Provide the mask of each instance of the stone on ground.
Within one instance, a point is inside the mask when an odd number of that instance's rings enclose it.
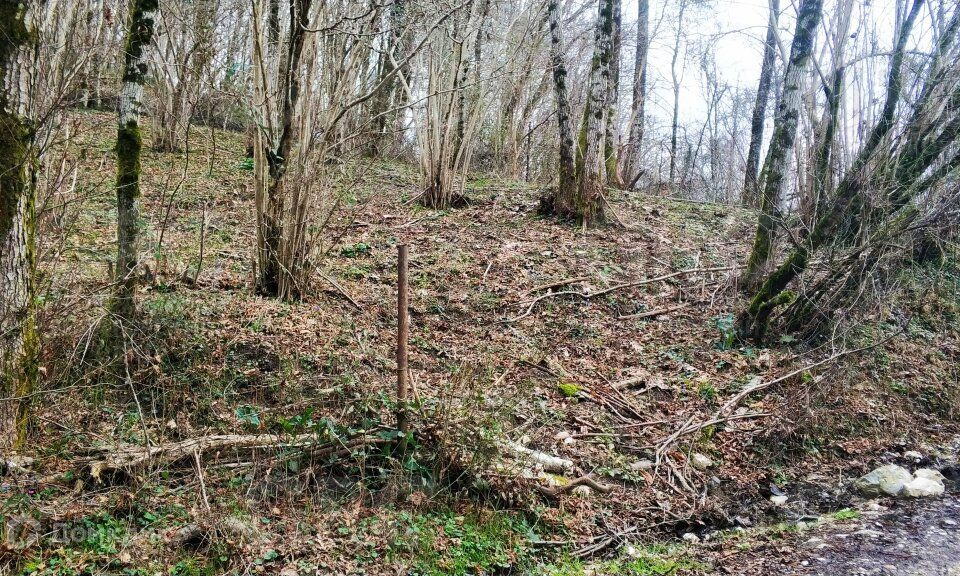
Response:
[[[896,496],[900,494],[906,484],[913,480],[911,474],[904,468],[897,465],[889,464],[876,469],[856,480],[855,487],[863,496],[874,497],[885,495]]]

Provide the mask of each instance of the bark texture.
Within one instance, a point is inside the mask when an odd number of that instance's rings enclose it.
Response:
[[[36,384],[39,341],[36,324],[35,263],[35,188],[32,182],[32,125],[25,116],[22,83],[24,71],[21,64],[24,48],[33,40],[24,23],[26,2],[3,0],[0,4],[0,77],[3,81],[3,89],[0,93],[0,243],[0,376],[0,453],[19,448],[27,432],[30,398]]]
[[[770,0],[770,13],[764,46],[761,70],[751,121],[750,141],[746,160],[744,189],[743,193],[744,203],[750,206],[757,206],[759,198],[757,182],[760,152],[762,147],[767,104],[770,94],[772,75],[775,62],[777,25],[779,16],[779,8],[780,0]]]
[[[120,324],[129,324],[135,319],[135,294],[138,282],[139,239],[141,226],[140,207],[140,178],[143,141],[139,124],[141,114],[144,83],[147,72],[147,51],[152,40],[158,4],[158,0],[131,0],[129,26],[124,52],[124,63],[119,105],[116,151],[118,168],[116,184],[117,208],[117,231],[118,241],[116,275],[116,288],[112,309]]]
[[[642,172],[640,165],[640,157],[643,135],[645,112],[645,103],[647,88],[647,56],[649,48],[649,0],[638,0],[637,43],[635,55],[630,124],[624,167],[624,171],[628,189],[635,185]]]
[[[598,18],[595,33],[595,43],[588,86],[587,99],[578,137],[575,169],[577,184],[570,196],[558,194],[554,199],[553,212],[560,217],[572,219],[586,224],[603,221],[603,196],[606,180],[606,161],[605,146],[606,120],[608,113],[608,88],[610,80],[610,65],[613,49],[614,6],[612,0],[598,0]]]
[[[309,16],[312,0],[290,0],[288,40],[285,53],[279,58],[278,83],[278,129],[275,142],[261,131],[259,153],[255,154],[255,171],[263,172],[265,162],[267,178],[257,182],[257,270],[255,289],[260,294],[288,299],[299,297],[300,288],[297,281],[300,271],[293,267],[302,263],[297,254],[284,255],[283,222],[285,203],[285,178],[287,163],[293,149],[294,133],[294,117],[300,97],[300,71],[304,45],[309,26]],[[274,13],[275,2],[271,2],[268,26],[268,50],[276,53],[276,17]],[[263,60],[265,56],[261,53],[257,57]]]
[[[546,194],[541,201],[541,211],[548,213],[552,212],[556,197],[573,198],[576,190],[575,164],[569,100],[567,86],[567,76],[562,39],[559,0],[547,0],[547,15],[551,40],[550,50],[553,80],[556,104],[559,139],[559,179],[557,189]]]
[[[756,236],[743,278],[745,287],[752,290],[756,288],[762,275],[767,269],[773,250],[774,237],[779,214],[779,206],[795,143],[800,112],[801,96],[804,78],[811,59],[813,46],[822,13],[823,0],[802,0],[799,8],[795,34],[792,42],[789,60],[786,67],[783,91],[777,107],[773,135],[765,162],[762,176],[763,184],[761,200],[761,209]]]

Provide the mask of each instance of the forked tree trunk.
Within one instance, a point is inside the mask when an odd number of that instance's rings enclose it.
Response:
[[[757,186],[757,177],[760,153],[762,147],[767,103],[769,98],[776,51],[776,39],[780,0],[770,0],[770,12],[764,47],[761,70],[751,122],[750,140],[746,162],[743,195],[744,204],[755,207],[758,203],[759,197]]]
[[[783,90],[776,112],[773,136],[764,166],[762,178],[763,183],[760,214],[756,236],[743,278],[744,286],[751,290],[756,289],[762,275],[767,269],[772,253],[782,193],[794,148],[799,118],[803,82],[812,54],[812,50],[821,16],[823,0],[802,0],[799,7],[796,30],[792,43],[789,61],[786,68]]]
[[[647,57],[649,46],[649,0],[638,0],[637,39],[630,123],[624,170],[628,188],[633,188],[642,172],[640,165],[640,155],[643,137],[647,76]]]
[[[277,63],[280,69],[276,70],[278,102],[278,127],[275,141],[271,140],[271,135],[260,132],[259,142],[260,150],[254,155],[255,171],[267,174],[267,178],[259,178],[257,184],[257,272],[255,288],[258,293],[290,300],[300,296],[296,275],[301,263],[297,261],[284,262],[284,212],[286,201],[285,191],[287,163],[293,150],[294,118],[300,95],[300,68],[304,45],[309,26],[309,16],[312,0],[289,0],[289,27],[286,53],[279,58],[272,58],[272,52],[278,51],[275,8],[277,1],[271,1],[268,25],[268,44],[271,54],[265,56],[262,49],[255,46],[255,58],[260,59],[259,66],[264,73],[267,63]],[[293,258],[299,259],[302,254],[293,254]]]
[[[119,104],[118,125],[116,149],[118,170],[116,184],[117,206],[117,228],[118,244],[116,274],[116,288],[112,309],[119,324],[128,325],[135,320],[135,294],[138,283],[138,248],[141,223],[140,212],[140,185],[142,137],[139,125],[145,77],[147,73],[147,50],[151,43],[159,0],[131,0],[129,25],[124,51],[124,64]]]
[[[541,212],[551,213],[557,197],[566,198],[573,198],[576,192],[575,165],[569,101],[566,83],[567,75],[562,41],[559,0],[547,0],[547,15],[551,38],[550,52],[551,56],[552,72],[557,110],[557,116],[559,139],[559,179],[557,189],[546,193],[541,199]]]
[[[577,184],[571,197],[556,195],[552,209],[556,215],[586,223],[602,221],[604,217],[603,196],[606,178],[606,167],[604,150],[608,94],[608,84],[610,80],[610,63],[612,51],[613,19],[613,0],[599,0],[598,17],[595,34],[595,45],[591,68],[586,104],[578,138],[575,168]]]
[[[35,253],[35,188],[32,181],[32,146],[33,130],[30,122],[24,115],[23,75],[27,72],[21,66],[24,48],[32,39],[24,23],[27,5],[24,1],[3,0],[0,4],[0,77],[4,83],[0,95],[0,243],[0,376],[0,454],[21,446],[26,435],[31,394],[36,387],[39,337],[36,327]]]

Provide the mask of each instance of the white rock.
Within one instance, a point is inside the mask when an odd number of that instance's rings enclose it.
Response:
[[[782,506],[786,504],[788,500],[788,496],[782,495],[774,495],[770,497],[770,501],[775,505]]]
[[[16,455],[10,456],[6,459],[6,465],[11,472],[21,473],[26,472],[33,466],[34,460],[32,457]]]
[[[558,432],[557,432],[554,437],[557,440],[563,441],[564,440],[571,437],[571,433],[567,431],[563,430]]]
[[[933,469],[925,468],[915,470],[914,474],[914,478],[926,478],[940,483],[944,483],[946,479],[939,471]]]
[[[876,497],[884,494],[894,496],[900,494],[906,484],[912,480],[910,473],[902,467],[890,464],[880,467],[861,477],[855,481],[854,485],[861,494],[868,497]]]
[[[640,557],[640,552],[634,545],[629,545],[624,548],[623,552],[627,556],[633,558]]]
[[[926,477],[917,477],[905,485],[903,489],[903,495],[914,498],[936,496],[941,496],[944,492],[945,488],[943,483]]]
[[[572,437],[567,437],[562,440],[563,444],[568,446],[572,445],[576,443],[576,440]]]
[[[696,469],[700,470],[704,470],[713,466],[714,462],[707,456],[703,454],[697,453],[691,454],[690,461],[691,465]]]
[[[692,543],[696,543],[700,542],[700,538],[695,534],[693,533],[686,533],[681,537],[684,541]]]

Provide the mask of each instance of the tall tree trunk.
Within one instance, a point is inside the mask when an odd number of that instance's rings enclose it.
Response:
[[[687,8],[687,0],[680,0],[678,20],[671,61],[671,78],[673,93],[673,102],[671,128],[669,174],[669,184],[671,188],[675,186],[675,181],[678,139],[679,122],[680,91],[681,85],[680,72],[677,68],[679,58],[684,16]]]
[[[22,92],[25,71],[21,65],[24,49],[32,40],[24,22],[27,5],[24,1],[2,0],[0,4],[0,77],[3,81],[3,89],[0,93],[0,243],[0,377],[0,453],[21,447],[26,435],[31,394],[35,388],[38,372],[39,337],[36,326],[36,301],[35,280],[36,254],[35,187],[33,181],[33,126],[25,115],[25,96]]]
[[[547,14],[551,39],[550,49],[557,113],[559,140],[559,178],[557,190],[545,193],[541,200],[541,212],[550,213],[554,212],[554,205],[558,200],[564,204],[572,204],[576,193],[575,165],[569,101],[566,83],[567,76],[561,31],[559,0],[547,0]]]
[[[297,296],[292,276],[296,272],[291,268],[295,263],[282,263],[285,195],[285,175],[288,161],[292,153],[294,133],[294,116],[300,96],[300,67],[304,44],[309,25],[309,14],[312,0],[289,0],[289,27],[286,51],[278,60],[279,68],[277,72],[278,116],[279,124],[275,143],[261,132],[260,145],[263,151],[255,156],[255,164],[259,158],[266,164],[267,179],[260,185],[266,189],[258,193],[257,212],[257,226],[258,238],[256,291],[262,294],[290,299]],[[268,33],[268,45],[275,44],[274,17],[271,11]]]
[[[773,68],[775,63],[777,26],[779,15],[779,8],[780,0],[770,0],[770,12],[763,54],[762,64],[751,122],[750,140],[746,162],[743,195],[744,204],[751,206],[757,206],[759,199],[757,184],[757,177],[760,153],[762,146],[767,104],[769,100]]]
[[[401,84],[398,76],[409,77],[409,65],[401,64],[404,68],[396,72],[396,64],[405,60],[406,40],[405,28],[407,24],[407,0],[395,0],[390,7],[387,23],[389,28],[379,66],[377,93],[372,100],[371,115],[373,125],[372,138],[369,149],[369,154],[376,157],[384,153],[399,114],[395,109],[397,97],[405,92],[397,89]]]
[[[575,168],[577,186],[573,199],[558,197],[553,209],[558,215],[587,223],[604,220],[603,197],[606,178],[606,169],[604,149],[608,94],[608,84],[610,80],[610,64],[612,49],[613,19],[613,0],[599,0],[594,52],[592,60],[586,104],[578,138]]]
[[[121,325],[130,325],[135,319],[135,294],[138,283],[138,249],[141,224],[140,209],[140,185],[142,137],[139,125],[145,77],[147,73],[147,51],[151,42],[155,24],[154,20],[158,6],[158,0],[131,0],[129,22],[124,52],[124,64],[119,104],[118,124],[116,150],[118,167],[116,185],[117,207],[117,243],[116,288],[113,304],[113,311]]]
[[[756,289],[760,279],[767,269],[772,252],[782,193],[794,147],[800,112],[802,85],[812,54],[813,46],[821,16],[823,0],[802,0],[799,7],[795,34],[792,42],[790,56],[786,69],[783,91],[777,108],[773,135],[764,165],[761,209],[756,236],[743,278],[745,287],[751,290]]]
[[[614,186],[623,187],[620,171],[618,153],[619,136],[617,128],[617,115],[619,95],[619,85],[622,42],[622,0],[613,0],[611,54],[609,65],[608,98],[608,106],[605,128],[605,153],[606,175],[608,183]]]
[[[637,43],[636,49],[630,123],[624,170],[625,175],[628,179],[627,187],[632,188],[642,173],[640,165],[640,154],[643,136],[647,77],[647,57],[649,46],[649,0],[638,0]]]

